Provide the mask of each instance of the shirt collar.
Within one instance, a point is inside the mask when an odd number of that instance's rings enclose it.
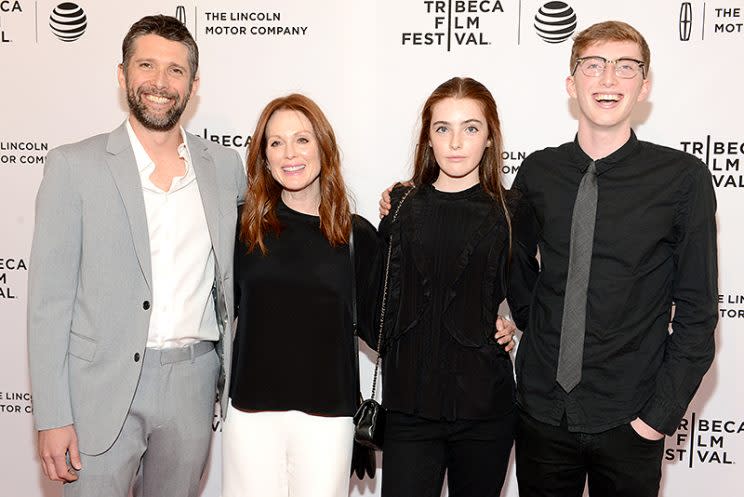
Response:
[[[154,164],[136,135],[128,118],[125,122],[126,128],[133,151],[139,172],[142,174],[145,170],[154,169]],[[180,158],[184,159],[185,167],[185,177],[189,175],[191,167],[191,155],[187,143],[187,136],[183,127],[178,126],[181,134],[182,141],[177,150]]]
[[[639,142],[632,128],[630,136],[626,143],[609,155],[595,161],[597,169],[597,176],[617,165],[626,159],[638,149]],[[577,132],[571,148],[572,157],[582,173],[585,172],[592,160],[583,150],[579,144]]]

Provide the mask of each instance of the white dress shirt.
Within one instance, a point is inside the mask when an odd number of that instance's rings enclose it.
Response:
[[[180,129],[182,141],[178,148],[178,155],[184,162],[185,176],[174,177],[168,191],[164,191],[153,184],[150,177],[155,170],[155,166],[127,120],[126,126],[140,175],[148,226],[151,260],[153,293],[147,347],[159,349],[181,347],[203,340],[216,341],[220,337],[212,292],[215,274],[214,253],[202,202],[184,130]]]

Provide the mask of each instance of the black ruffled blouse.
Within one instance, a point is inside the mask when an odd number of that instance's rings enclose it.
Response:
[[[383,402],[388,409],[436,420],[477,419],[495,419],[508,413],[514,409],[514,381],[510,357],[493,338],[499,306],[506,296],[517,327],[524,328],[537,268],[526,247],[534,246],[534,222],[531,209],[518,192],[507,192],[507,203],[513,227],[510,252],[508,225],[501,206],[477,185],[465,191],[454,193],[439,192],[428,184],[415,189],[404,202],[395,224],[389,215],[380,223],[380,235],[391,240],[392,249],[383,350]],[[392,192],[393,213],[407,188],[399,187]]]

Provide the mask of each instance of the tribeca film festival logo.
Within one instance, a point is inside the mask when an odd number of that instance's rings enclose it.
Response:
[[[485,18],[498,14],[503,14],[504,10],[500,1],[484,0],[423,0],[424,8],[430,19],[432,31],[406,32],[401,33],[401,45],[406,46],[438,46],[443,47],[449,52],[455,46],[477,46],[490,45],[491,43],[486,37],[481,21]]]
[[[740,6],[716,6],[708,9],[707,2],[698,3],[688,2],[681,2],[679,12],[679,40],[685,42],[696,39],[704,40],[708,37],[727,38],[744,35],[744,9]]]
[[[686,463],[689,469],[699,464],[713,464],[726,465],[735,464],[734,456],[728,450],[727,443],[732,437],[736,437],[744,433],[744,421],[731,419],[712,419],[698,418],[694,412],[688,417],[683,418],[675,434],[669,438],[664,454],[664,460]]]
[[[8,280],[8,272],[16,273],[22,271],[27,273],[27,265],[23,258],[0,258],[0,300],[13,300],[18,298],[11,284]]]
[[[0,392],[0,413],[11,414],[30,414],[33,412],[32,401],[32,395],[28,392],[15,392],[4,390]]]
[[[534,19],[534,27],[538,36],[544,41],[548,43],[555,44],[563,42],[570,38],[577,26],[577,17],[575,12],[572,7],[565,3],[560,1],[551,1],[544,4],[538,11]]]
[[[75,3],[69,2],[63,2],[56,6],[53,10],[49,18],[49,25],[53,34],[60,40],[64,42],[72,42],[77,40],[84,35],[87,25],[87,17],[83,9]]]
[[[20,1],[16,0],[0,0],[0,44],[11,43],[12,39],[6,30],[7,19],[23,12],[23,10]]]
[[[37,142],[30,140],[22,141],[0,141],[0,167],[5,166],[24,166],[43,165],[45,160],[45,155],[49,148],[48,143],[44,142]]]
[[[247,149],[251,141],[251,137],[249,134],[245,135],[237,134],[236,133],[216,132],[205,127],[200,135],[206,140],[214,142],[226,147],[231,147],[237,149]]]
[[[702,140],[696,141],[692,140],[679,142],[683,151],[693,154],[705,162],[711,172],[714,184],[716,188],[739,187],[744,187],[744,177],[742,173],[744,153],[744,141],[720,141],[708,135]]]
[[[217,10],[215,11],[203,11],[204,26],[200,28],[195,20],[193,33],[208,36],[228,37],[235,36],[247,36],[302,37],[308,34],[309,26],[287,21],[285,13],[276,11],[227,11]],[[185,24],[187,23],[186,8],[182,5],[178,5],[175,11],[175,17]],[[198,14],[195,8],[195,19]]]

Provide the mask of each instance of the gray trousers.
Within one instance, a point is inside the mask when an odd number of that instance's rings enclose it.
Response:
[[[141,377],[130,409],[119,436],[110,449],[99,455],[80,454],[83,467],[77,481],[64,485],[64,497],[127,497],[131,488],[135,497],[196,497],[209,452],[217,381],[220,367],[218,356],[210,342],[201,342],[193,346],[175,350],[171,349],[163,350],[147,349],[144,355]],[[107,399],[90,399],[105,409]]]

